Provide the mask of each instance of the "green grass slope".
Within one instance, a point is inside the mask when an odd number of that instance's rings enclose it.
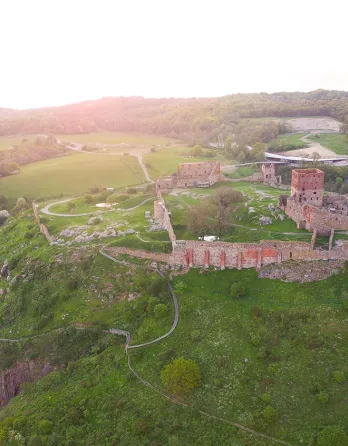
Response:
[[[135,378],[128,367],[122,344],[125,339],[102,332],[102,328],[121,328],[132,332],[134,344],[149,341],[168,331],[173,319],[173,307],[165,280],[145,269],[116,264],[100,255],[97,247],[49,247],[38,232],[32,216],[27,211],[0,229],[0,259],[9,261],[12,276],[18,279],[9,286],[6,280],[0,281],[0,289],[11,288],[0,297],[0,338],[17,338],[40,334],[44,336],[16,344],[0,343],[0,369],[4,370],[22,360],[50,361],[57,370],[34,383],[22,385],[19,395],[0,411],[0,444],[6,446],[17,444],[40,445],[191,445],[272,446],[273,441],[235,428],[227,422],[233,420],[258,432],[280,438],[292,445],[317,445],[316,436],[327,425],[348,426],[347,396],[348,355],[347,304],[348,278],[346,267],[341,273],[320,282],[301,284],[258,278],[256,270],[192,271],[173,278],[173,286],[178,292],[180,315],[179,323],[173,334],[156,345],[130,351],[131,363],[144,379],[161,389],[160,372],[173,359],[183,356],[194,360],[201,370],[202,382],[192,394],[178,398],[189,407],[183,407],[164,398]],[[245,297],[236,299],[229,296],[229,289],[234,282],[244,283]],[[158,318],[153,310],[154,303],[167,304],[167,314]],[[228,421],[207,418],[200,410]],[[51,331],[64,327],[64,332]]]
[[[56,158],[30,164],[21,168],[21,172],[17,175],[6,177],[0,179],[0,187],[1,193],[11,199],[23,196],[33,199],[49,198],[63,196],[79,195],[87,192],[89,188],[94,186],[115,187],[123,187],[127,185],[143,183],[145,179],[143,172],[136,158],[131,156],[109,156],[82,154],[75,153],[68,156]]]

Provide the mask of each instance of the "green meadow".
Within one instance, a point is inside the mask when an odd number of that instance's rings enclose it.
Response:
[[[348,139],[346,135],[342,134],[334,133],[328,134],[322,134],[312,135],[307,138],[313,141],[317,142],[326,147],[332,150],[339,155],[348,155]]]
[[[118,188],[143,183],[145,179],[143,172],[136,158],[131,156],[105,156],[74,153],[70,155],[38,162],[22,166],[19,174],[6,177],[0,179],[0,192],[11,200],[22,196],[32,199],[37,199],[79,195],[87,192],[89,188],[97,186]]]

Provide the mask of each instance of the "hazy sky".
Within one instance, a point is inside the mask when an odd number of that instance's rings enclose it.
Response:
[[[0,0],[0,107],[26,108],[62,104],[106,96],[139,95],[150,97],[170,97],[217,96],[241,92],[309,91],[319,88],[348,90],[347,24],[348,0],[210,0]]]

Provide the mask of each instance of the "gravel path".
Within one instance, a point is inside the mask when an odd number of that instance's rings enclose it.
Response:
[[[67,199],[61,200],[50,204],[39,210],[39,212],[41,212],[47,215],[62,217],[72,217],[87,216],[91,216],[97,214],[101,210],[97,210],[93,212],[74,214],[66,214],[54,213],[49,210],[51,206],[53,206],[57,204],[63,204],[69,201],[76,199],[77,198],[69,198]],[[108,211],[103,211],[103,214],[107,212],[115,211],[116,210],[122,212],[127,212],[132,211],[136,209],[141,206],[148,201],[153,200],[155,200],[155,197],[151,197],[144,200],[140,203],[137,205],[130,208],[121,209],[121,208],[106,210]]]
[[[301,139],[304,143],[309,144],[309,147],[300,149],[293,150],[285,152],[284,151],[284,155],[291,156],[300,156],[303,154],[311,156],[314,152],[316,152],[323,158],[328,158],[337,157],[337,154],[331,150],[323,146],[318,142],[312,141],[307,138],[313,134],[309,134],[304,136]]]

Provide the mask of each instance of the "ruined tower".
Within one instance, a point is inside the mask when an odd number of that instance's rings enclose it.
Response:
[[[301,204],[312,204],[321,207],[323,203],[324,181],[324,172],[318,169],[314,168],[310,168],[308,169],[296,169],[292,170],[291,197],[296,203]]]

